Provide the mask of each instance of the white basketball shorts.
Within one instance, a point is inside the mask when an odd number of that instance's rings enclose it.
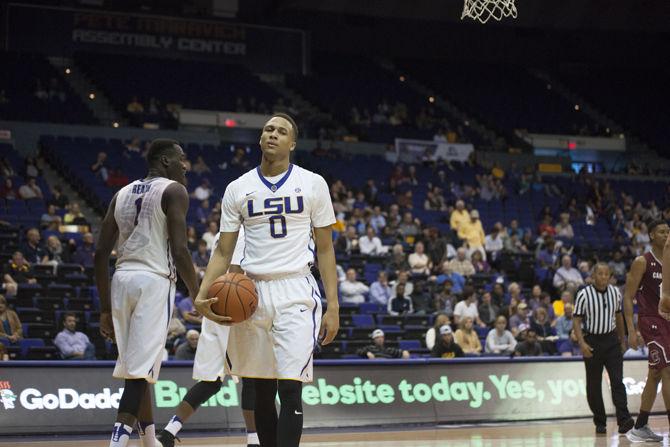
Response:
[[[113,276],[111,287],[112,312],[116,341],[119,353],[113,376],[124,379],[144,379],[154,384],[158,378],[167,337],[168,326],[173,308],[176,288],[174,283],[167,278],[153,273],[140,271],[116,271]]]
[[[313,352],[316,345],[321,319],[321,299],[316,281],[311,274],[304,276],[266,281],[254,280],[259,298],[258,308],[251,318],[243,322],[231,326],[225,369],[226,373],[242,377],[288,379],[309,382],[313,381]]]
[[[195,357],[193,369],[193,379],[200,381],[216,381],[219,377],[223,378],[225,374],[224,369],[224,362],[229,338],[230,326],[224,326],[214,322],[204,317],[203,319],[200,336]]]

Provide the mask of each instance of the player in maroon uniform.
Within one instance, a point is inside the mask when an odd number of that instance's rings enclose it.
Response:
[[[649,415],[655,400],[659,382],[663,382],[663,396],[670,421],[670,359],[670,323],[659,315],[659,306],[662,277],[662,262],[665,242],[670,232],[670,228],[665,221],[655,220],[648,225],[651,244],[651,251],[637,257],[633,262],[627,276],[624,294],[624,314],[628,331],[628,344],[631,349],[637,349],[640,341],[636,333],[633,316],[633,298],[637,298],[638,310],[638,328],[648,348],[649,369],[645,386],[641,398],[640,412],[633,430],[628,433],[628,437],[631,441],[638,442],[652,441],[661,442],[663,437],[654,433],[647,424]]]

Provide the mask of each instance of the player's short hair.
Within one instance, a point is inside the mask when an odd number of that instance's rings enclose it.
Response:
[[[175,149],[175,147],[179,145],[178,141],[171,139],[160,138],[158,139],[154,139],[151,143],[147,155],[147,162],[150,166],[154,165],[159,162],[160,158],[164,155],[168,154]]]
[[[653,219],[647,224],[648,230],[649,234],[650,233],[658,226],[663,225],[668,223],[665,220],[661,219]]]
[[[281,113],[277,113],[273,114],[271,118],[278,117],[282,118],[286,120],[291,124],[293,133],[294,140],[295,142],[298,138],[299,132],[298,127],[295,121],[292,117],[287,114],[283,113],[279,112]]]

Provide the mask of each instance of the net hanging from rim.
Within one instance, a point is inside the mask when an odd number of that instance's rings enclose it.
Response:
[[[464,6],[461,19],[468,17],[474,20],[477,20],[483,24],[492,18],[499,21],[506,17],[517,18],[517,10],[515,4],[515,0],[464,0]]]

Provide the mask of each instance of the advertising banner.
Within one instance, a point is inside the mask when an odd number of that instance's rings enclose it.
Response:
[[[420,360],[416,361],[321,361],[315,367],[315,382],[304,385],[302,394],[306,427],[347,427],[395,424],[530,420],[590,416],[585,394],[584,367],[582,361],[510,362]],[[112,362],[77,362],[81,364],[57,362],[58,366],[50,366],[47,361],[38,366],[3,366],[0,370],[0,434],[38,433],[65,433],[106,431],[114,420],[124,382],[111,378]],[[240,407],[241,384],[227,377],[220,391],[201,408],[188,423],[188,429],[239,429],[244,427]],[[182,398],[193,384],[190,365],[185,362],[178,366],[167,364],[162,368],[160,380],[152,387],[155,401],[155,420],[159,425],[169,420]],[[629,407],[633,412],[638,408],[647,370],[646,360],[631,360],[623,365]],[[613,411],[606,375],[603,381],[603,392],[608,413]],[[655,404],[654,411],[665,411],[660,395]]]
[[[409,163],[415,163],[425,161],[434,161],[439,159],[451,161],[465,162],[474,150],[473,144],[466,144],[450,143],[438,141],[403,139],[395,139],[395,145],[397,157],[397,161]]]
[[[626,151],[626,140],[622,135],[619,137],[594,137],[566,135],[536,134],[518,134],[536,149],[576,150],[577,151],[589,150],[606,151]]]
[[[71,56],[73,52],[112,53],[178,58],[214,60],[222,62],[243,64],[255,71],[280,71],[288,73],[302,73],[304,68],[305,34],[299,30],[256,26],[229,22],[111,12],[41,7],[11,4],[8,9],[5,45],[6,50],[39,52],[54,56]]]

